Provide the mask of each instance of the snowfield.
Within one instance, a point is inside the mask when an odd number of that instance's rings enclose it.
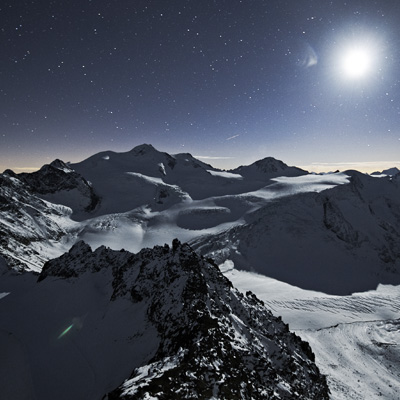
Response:
[[[232,261],[227,261],[219,267],[236,287],[244,292],[250,290],[256,294],[275,315],[280,315],[293,331],[308,342],[316,355],[316,362],[323,373],[327,375],[332,400],[397,399],[400,392],[400,320],[398,319],[400,311],[400,286],[380,285],[376,290],[360,293],[355,293],[350,296],[329,296],[324,293],[305,290],[255,273],[235,270]]]
[[[328,381],[333,400],[341,400],[354,399],[358,400],[371,399],[398,399],[400,391],[399,379],[400,363],[400,351],[399,347],[400,333],[400,320],[392,320],[361,322],[340,325],[315,331],[308,331],[296,332],[305,340],[309,342],[316,355],[316,361],[322,372],[328,376]]]

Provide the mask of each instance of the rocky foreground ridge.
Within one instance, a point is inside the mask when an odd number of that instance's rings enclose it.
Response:
[[[199,256],[187,245],[174,240],[171,248],[167,245],[142,250],[137,255],[124,251],[115,251],[102,247],[93,252],[85,242],[78,242],[70,251],[59,258],[46,263],[39,277],[40,283],[52,280],[55,285],[61,280],[67,280],[72,286],[88,274],[105,276],[104,280],[111,286],[109,292],[111,304],[128,300],[131,305],[146,311],[142,327],[156,327],[157,335],[151,356],[133,369],[131,375],[116,389],[108,393],[107,399],[185,399],[189,398],[216,399],[329,399],[327,382],[314,363],[314,356],[308,344],[289,331],[288,326],[279,318],[274,317],[250,291],[245,296],[234,288],[212,261]],[[146,329],[130,341],[146,335]]]

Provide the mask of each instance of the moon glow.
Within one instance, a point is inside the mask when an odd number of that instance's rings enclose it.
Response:
[[[348,78],[354,79],[358,79],[366,76],[371,69],[372,57],[370,53],[367,49],[361,48],[354,48],[346,51],[343,56],[342,63],[342,69],[345,74]]]

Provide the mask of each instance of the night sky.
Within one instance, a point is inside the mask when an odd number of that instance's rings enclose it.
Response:
[[[400,164],[400,1],[250,0],[113,0],[74,0],[36,1],[2,0],[0,6],[0,170],[37,168],[55,159],[76,162],[102,150],[127,151],[141,143],[150,143],[159,150],[174,153],[188,152],[217,167],[232,168],[270,155],[289,164],[317,170],[345,169],[355,163],[362,170],[375,170]]]

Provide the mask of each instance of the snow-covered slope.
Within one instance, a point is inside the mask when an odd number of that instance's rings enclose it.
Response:
[[[293,334],[279,318],[274,317],[251,292],[244,295],[237,291],[212,262],[199,257],[188,245],[182,245],[175,239],[171,249],[167,246],[145,249],[136,255],[123,251],[114,251],[102,247],[93,252],[85,243],[79,242],[66,254],[47,263],[40,274],[38,283],[31,282],[21,290],[15,283],[15,276],[11,275],[0,281],[0,292],[11,292],[0,300],[0,334],[1,338],[0,385],[2,394],[18,393],[21,398],[60,399],[98,399],[108,392],[108,399],[182,398],[307,399],[329,399],[325,378],[319,372],[313,361],[313,355],[308,345]]]
[[[127,212],[143,205],[149,205],[156,209],[165,209],[176,203],[190,199],[189,195],[177,185],[171,184],[164,179],[176,166],[176,160],[166,153],[159,152],[150,145],[142,145],[124,153],[116,153],[110,151],[99,153],[77,164],[70,164],[72,168],[91,182],[93,189],[100,198],[100,205],[94,215],[103,215],[113,213]]]
[[[85,222],[85,227],[79,234],[79,238],[86,241],[95,248],[101,245],[111,246],[114,250],[123,248],[135,252],[144,247],[150,247],[168,242],[172,237],[176,237],[185,242],[208,235],[215,235],[245,223],[245,216],[253,212],[271,201],[305,192],[317,192],[334,186],[348,183],[348,176],[341,174],[322,177],[314,175],[310,175],[293,178],[275,178],[266,186],[258,190],[238,195],[217,196],[201,200],[194,200],[176,204],[165,210],[154,211],[149,207],[142,207],[126,213],[111,214],[97,217]]]
[[[315,331],[301,331],[302,338],[308,341],[317,354],[317,363],[321,366],[322,372],[328,374],[329,385],[333,393],[332,400],[342,400],[353,399],[357,400],[372,399],[398,399],[400,387],[399,381],[400,361],[400,351],[399,347],[400,333],[400,319],[369,322],[357,322],[350,324],[343,324]]]
[[[323,373],[327,375],[332,400],[363,399],[376,400],[380,399],[397,400],[400,391],[398,341],[400,333],[398,316],[400,309],[400,286],[380,285],[377,289],[348,296],[334,296],[319,292],[305,290],[255,273],[236,270],[232,262],[228,261],[220,266],[224,274],[232,281],[233,285],[244,293],[249,290],[253,291],[275,315],[281,315],[284,322],[288,323],[290,328],[310,344],[316,355],[316,362]]]
[[[252,270],[267,276],[304,288],[334,294],[348,294],[353,292],[374,289],[380,283],[400,283],[400,186],[398,181],[388,178],[375,178],[353,171],[348,171],[351,184],[338,186],[318,193],[302,193],[269,202],[254,212],[246,215],[246,223],[216,235],[209,235],[193,241],[193,246],[203,254],[215,257],[219,264],[230,258],[237,268]]]

